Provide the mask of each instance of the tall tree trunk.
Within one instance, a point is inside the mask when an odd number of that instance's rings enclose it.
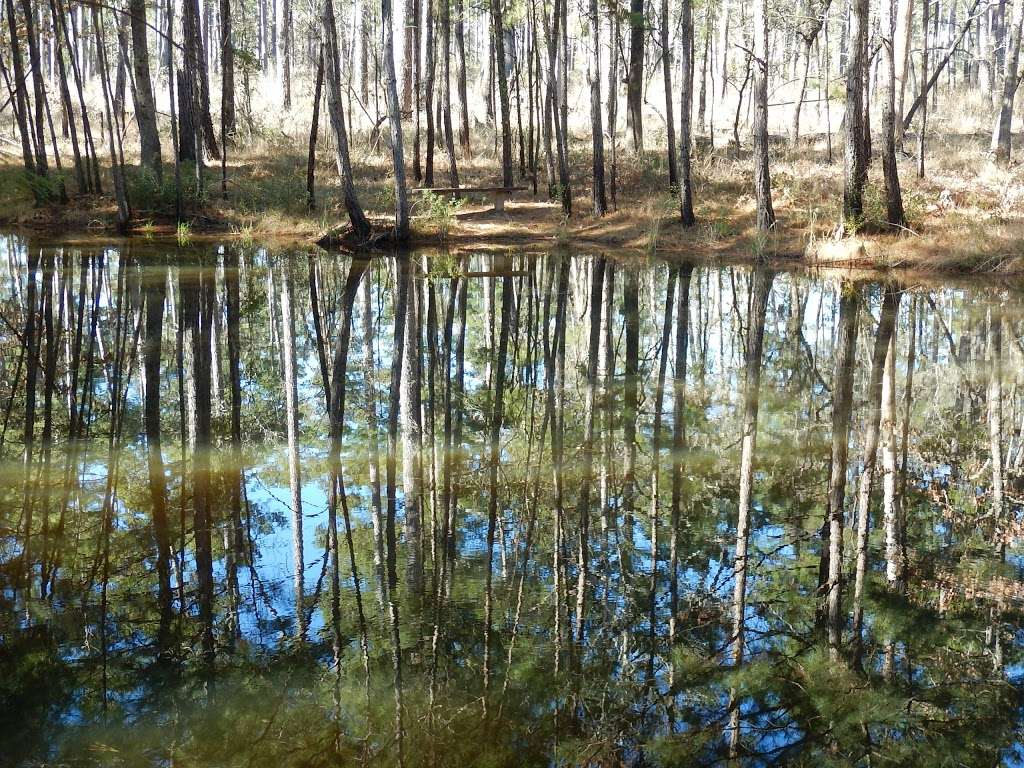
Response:
[[[1002,446],[1003,399],[1002,374],[1002,318],[998,307],[988,310],[987,324],[988,328],[988,356],[989,378],[987,396],[989,443],[992,472],[991,500],[995,545],[996,552],[1001,560],[1005,558],[1007,536],[1005,531],[1004,472],[1004,452]]]
[[[13,0],[6,0],[6,11],[9,33],[9,40],[14,78],[15,98],[15,114],[20,136],[24,166],[27,171],[36,172],[37,168],[33,148],[34,136],[29,123],[28,112],[30,104],[25,84],[27,75],[24,68],[19,39],[17,18]],[[45,160],[43,166],[39,171],[42,176],[46,173]]]
[[[845,132],[843,215],[843,230],[854,230],[861,225],[863,217],[863,192],[866,181],[868,159],[865,144],[864,109],[865,100],[864,83],[867,64],[868,0],[851,0],[852,11],[848,38],[850,46],[846,72],[846,89]]]
[[[423,80],[424,98],[424,107],[426,118],[426,143],[425,186],[430,187],[434,186],[435,115],[434,108],[434,93],[435,71],[434,50],[435,46],[434,35],[434,0],[424,0],[426,4],[424,23],[425,71]]]
[[[156,547],[157,587],[159,611],[158,654],[162,657],[169,652],[172,614],[172,597],[170,579],[171,550],[167,512],[167,493],[161,449],[160,404],[161,355],[166,281],[166,271],[158,270],[157,274],[145,283],[146,310],[144,352],[145,384],[144,425],[147,442],[147,460],[149,487],[152,506],[153,531]]]
[[[1022,24],[1024,20],[1024,0],[1014,0],[1013,17],[1007,37],[1006,64],[1002,74],[1001,93],[998,110],[995,117],[995,125],[992,130],[992,141],[991,150],[995,155],[995,159],[1003,163],[1010,163],[1011,128],[1014,115],[1014,99],[1017,94],[1017,87],[1020,83],[1017,72],[1020,63]]]
[[[193,284],[186,288],[193,296],[194,308],[192,312],[190,333],[195,385],[195,449],[192,456],[192,483],[194,519],[195,553],[204,674],[211,675],[215,652],[213,626],[214,620],[214,597],[212,539],[213,513],[210,464],[212,448],[211,415],[211,331],[213,315],[214,275],[208,265],[200,263]]]
[[[451,0],[439,0],[441,5],[442,51],[441,98],[443,135],[445,147],[448,155],[449,165],[450,185],[455,188],[459,188],[459,179],[455,147],[455,140],[451,112],[452,105],[451,92]]]
[[[610,146],[610,169],[609,190],[612,208],[617,210],[617,120],[619,93],[619,66],[621,42],[621,29],[619,15],[615,8],[609,8],[610,33],[608,79],[608,95],[607,99],[608,123]]]
[[[873,347],[871,372],[868,390],[869,413],[866,433],[862,474],[859,483],[857,503],[857,536],[853,619],[854,665],[860,668],[863,649],[863,597],[867,569],[870,523],[870,500],[877,459],[882,408],[883,378],[887,354],[896,323],[902,291],[898,287],[885,286],[879,322]]]
[[[459,102],[459,117],[460,121],[459,140],[465,160],[471,156],[471,148],[467,86],[467,74],[465,44],[465,19],[464,0],[455,0],[455,46],[457,77],[457,91]]]
[[[601,67],[600,20],[598,0],[589,0],[588,19],[592,46],[591,59],[588,64],[588,77],[590,88],[590,100],[592,144],[592,190],[593,214],[599,217],[604,215],[607,210],[605,183],[604,140],[602,124],[601,83]],[[666,77],[668,71],[666,64]]]
[[[691,124],[693,85],[693,51],[694,35],[692,11],[692,0],[681,0],[681,17],[680,21],[681,49],[680,113],[679,134],[679,151],[678,178],[681,223],[685,227],[692,226],[696,222],[693,207],[692,175],[690,158],[691,140]],[[666,83],[668,83],[668,73],[666,69]]]
[[[349,152],[348,138],[343,109],[341,82],[340,55],[333,4],[333,0],[324,0],[322,11],[322,23],[324,35],[324,52],[326,68],[328,115],[335,143],[336,162],[341,183],[344,203],[355,235],[358,239],[364,241],[369,237],[371,229],[356,195]]]
[[[231,0],[219,0],[221,78],[222,82],[221,95],[221,117],[226,137],[233,137],[237,130],[237,123],[235,103],[234,63],[234,46],[231,7]]]
[[[21,0],[30,68],[32,74],[35,139],[35,168],[37,175],[46,176],[48,169],[45,132],[47,101],[45,82],[45,74],[43,70],[39,48],[39,39],[36,31],[35,14],[31,0]]]
[[[928,31],[930,0],[921,0],[922,10],[921,56],[920,69],[920,80],[923,88],[927,78],[929,54],[928,49]],[[927,119],[927,104],[925,99],[922,103],[922,111],[918,134],[917,159],[917,176],[922,180],[925,176],[925,162]],[[906,128],[905,122],[900,125],[901,132],[905,132]],[[990,67],[989,71],[994,81],[994,67]]]
[[[629,60],[627,86],[627,106],[630,126],[632,131],[633,147],[636,154],[641,154],[644,150],[643,121],[642,115],[646,27],[644,9],[644,0],[630,0],[629,17],[630,36],[629,41]]]
[[[673,96],[671,72],[672,66],[672,55],[669,32],[670,18],[668,0],[661,0],[660,39],[662,51],[662,67],[666,106],[665,116],[669,183],[670,189],[678,184],[678,178],[673,103]],[[689,42],[684,41],[681,55],[684,59],[682,63],[685,71],[692,66],[692,33]],[[688,33],[684,30],[688,25],[682,21],[680,25],[684,39]],[[689,91],[692,87],[692,83],[684,87]],[[687,9],[691,16],[692,24],[692,9]]]
[[[894,80],[894,122],[897,127],[902,125],[905,98],[908,86],[907,81],[909,76],[912,72],[912,64],[910,55],[911,47],[911,38],[914,0],[896,0],[896,5],[892,45]],[[898,129],[897,139],[901,144],[903,131]]]
[[[506,60],[504,26],[501,0],[490,0],[491,30],[495,56],[494,66],[496,70],[501,124],[501,146],[502,180],[503,186],[510,187],[514,184],[513,172],[512,137],[510,118],[510,108]]]
[[[183,7],[182,26],[183,44],[187,69],[192,77],[193,91],[196,95],[195,118],[199,123],[208,153],[218,160],[220,156],[210,108],[210,96],[207,53],[200,27],[200,12],[198,0],[185,0]]]
[[[402,127],[394,60],[394,50],[392,8],[391,0],[381,0],[383,35],[383,53],[386,82],[386,98],[389,115],[396,212],[394,236],[397,241],[402,242],[409,238],[409,210],[404,162]]]
[[[1015,95],[1019,84],[1018,71],[1021,43],[1022,27],[1024,20],[1024,0],[1014,0],[1012,18],[1006,38],[1006,53],[1001,85],[1001,96],[993,130],[991,149],[997,160],[1005,163],[1009,162],[1011,150],[1011,126]]]
[[[891,7],[893,0],[886,0],[883,6],[881,33],[880,61],[882,122],[881,126],[882,140],[882,160],[888,225],[895,229],[903,229],[906,223],[896,157],[896,124],[895,101],[897,93],[896,73],[898,64],[894,58],[895,41],[893,25],[885,22],[892,18]],[[898,0],[899,5],[908,5],[910,0]],[[906,77],[904,65],[902,76]]]
[[[750,306],[747,318],[744,357],[743,409],[739,477],[739,491],[733,571],[731,658],[732,666],[739,667],[743,662],[745,643],[746,590],[748,575],[748,551],[757,429],[764,330],[769,296],[774,278],[773,274],[760,267],[754,270],[750,291]],[[730,691],[728,737],[730,759],[738,758],[740,743],[740,710],[737,689]]]
[[[895,366],[897,332],[895,328],[889,342],[882,385],[881,444],[883,471],[883,504],[882,508],[886,559],[886,575],[888,584],[894,588],[899,585],[903,574],[903,560],[899,527],[901,499],[898,484],[898,457]]]
[[[64,21],[60,17],[54,0],[50,0],[49,5],[51,16],[51,27],[54,37],[54,50],[53,55],[56,59],[58,71],[58,79],[64,114],[72,146],[75,176],[79,194],[85,194],[91,188],[88,173],[83,160],[68,80],[65,56],[70,54],[64,41],[64,37],[61,31]],[[86,146],[86,163],[88,160],[88,146]]]
[[[140,155],[142,164],[153,171],[158,181],[162,179],[162,165],[161,150],[156,117],[156,111],[149,66],[149,54],[147,40],[146,8],[144,0],[130,0],[129,7],[133,56],[135,113],[140,135]]]
[[[502,306],[495,376],[494,397],[490,422],[488,444],[488,491],[485,586],[483,670],[484,689],[483,704],[486,713],[491,675],[491,655],[493,615],[493,554],[497,522],[499,494],[498,483],[498,467],[501,453],[500,439],[504,416],[504,405],[509,338],[511,330],[514,295],[511,275],[506,271],[502,279]]]
[[[318,139],[320,116],[320,105],[322,98],[322,90],[324,75],[324,47],[320,44],[314,78],[313,109],[308,143],[306,188],[307,194],[307,210],[312,211],[316,209],[315,182],[316,150]]]
[[[844,282],[841,286],[838,335],[836,342],[835,373],[833,383],[832,426],[832,453],[825,528],[827,538],[822,547],[822,572],[826,577],[824,581],[824,613],[830,654],[834,661],[839,659],[843,618],[841,606],[844,522],[844,507],[852,408],[852,398],[858,318],[860,307],[860,291],[854,283]]]
[[[295,609],[295,639],[300,646],[306,639],[306,618],[304,584],[305,565],[304,550],[302,486],[299,447],[299,422],[298,375],[296,365],[296,353],[293,264],[290,260],[284,263],[283,289],[280,296],[281,324],[281,345],[283,349],[285,410],[292,532],[293,578]]]
[[[756,222],[758,230],[767,231],[775,227],[775,215],[772,203],[769,163],[768,110],[768,85],[769,69],[768,22],[767,0],[756,0],[753,13],[754,27],[754,74],[753,95],[754,101],[753,146],[756,210]]]
[[[282,0],[282,70],[283,104],[284,110],[290,110],[292,105],[292,71],[293,19],[292,0]]]

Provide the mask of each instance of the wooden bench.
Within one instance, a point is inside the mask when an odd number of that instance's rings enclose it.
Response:
[[[515,186],[511,187],[473,187],[445,188],[441,187],[427,188],[415,188],[413,192],[424,193],[431,193],[446,196],[463,196],[467,194],[483,195],[489,198],[493,205],[493,210],[497,212],[503,212],[506,199],[511,197],[518,192],[525,191],[529,188],[522,186]]]

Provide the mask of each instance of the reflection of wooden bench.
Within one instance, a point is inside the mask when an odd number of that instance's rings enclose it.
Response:
[[[467,194],[482,195],[490,199],[496,212],[503,212],[505,200],[520,191],[526,191],[527,187],[517,186],[519,187],[471,187],[449,188],[415,188],[413,192],[426,193],[431,193],[444,196],[457,196],[462,197]]]

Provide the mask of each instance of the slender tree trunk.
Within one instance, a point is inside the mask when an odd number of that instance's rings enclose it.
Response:
[[[160,388],[161,354],[166,283],[166,274],[161,270],[154,278],[147,281],[145,291],[146,311],[144,351],[145,385],[144,424],[147,441],[147,459],[149,486],[152,508],[153,530],[156,547],[157,585],[159,611],[158,654],[162,657],[169,652],[172,614],[172,597],[170,579],[171,548],[167,515],[167,496],[161,448],[160,421]]]
[[[327,94],[328,112],[335,145],[336,162],[341,183],[344,203],[356,238],[364,242],[370,235],[370,225],[357,198],[354,185],[343,106],[341,84],[340,53],[333,4],[333,0],[324,0],[322,11],[322,23],[324,34],[325,75],[327,82]]]
[[[385,67],[386,93],[389,116],[396,211],[394,236],[397,241],[403,242],[409,238],[409,210],[404,162],[402,128],[394,63],[393,25],[391,0],[381,0],[382,20],[384,40],[383,45],[383,55]]]
[[[1003,397],[1002,374],[1002,318],[998,308],[988,310],[987,324],[988,328],[988,357],[989,377],[987,399],[989,442],[992,477],[991,500],[995,546],[996,552],[1001,560],[1005,559],[1007,535],[1005,531],[1004,472],[1004,452],[1002,447]]]
[[[590,30],[592,50],[591,54],[592,58],[588,65],[588,79],[590,87],[590,100],[592,144],[592,190],[593,214],[598,217],[603,216],[607,210],[605,183],[604,140],[602,124],[601,83],[601,70],[600,17],[598,9],[598,0],[590,0],[588,8],[588,21]],[[668,65],[666,65],[666,78],[668,74]],[[668,1],[663,0],[663,6]]]
[[[691,125],[693,82],[693,50],[694,36],[692,10],[692,0],[681,0],[681,18],[680,22],[681,44],[680,118],[679,129],[679,150],[678,179],[681,223],[685,227],[692,226],[696,221],[693,206],[693,189],[690,155],[691,143]],[[666,68],[665,78],[667,85],[669,76]]]
[[[284,385],[289,483],[291,503],[293,554],[293,577],[295,608],[295,633],[297,643],[301,645],[306,641],[306,618],[304,585],[305,563],[304,552],[302,484],[299,450],[299,420],[298,377],[295,358],[296,352],[293,267],[291,261],[283,263],[283,288],[280,296],[281,324],[281,343],[284,361]]]
[[[662,67],[666,106],[665,116],[669,183],[670,190],[678,184],[678,178],[671,70],[672,66],[672,55],[669,32],[670,18],[668,0],[661,0],[660,38],[662,53]],[[680,25],[684,40],[681,53],[684,71],[692,66],[692,30],[689,41],[685,40],[688,24],[682,21]],[[692,83],[682,86],[688,91],[692,89]],[[687,9],[690,15],[692,20],[692,9]]]
[[[198,0],[185,0],[183,7],[182,25],[183,43],[187,70],[191,73],[193,90],[196,95],[195,102],[195,118],[199,123],[207,150],[212,158],[219,159],[220,155],[213,124],[210,106],[210,96],[207,53],[200,27],[200,12]]]
[[[486,713],[492,670],[491,666],[493,613],[493,554],[497,521],[499,493],[498,486],[498,467],[500,459],[500,439],[504,416],[504,404],[508,350],[514,298],[511,274],[506,273],[502,279],[502,306],[496,366],[493,403],[489,430],[488,479],[488,523],[487,527],[485,584],[483,674],[484,686],[483,706]]]
[[[33,150],[33,135],[28,118],[29,100],[25,84],[27,75],[24,68],[19,39],[17,18],[13,0],[6,0],[6,11],[9,33],[9,41],[14,77],[15,99],[15,114],[21,141],[23,161],[26,170],[30,172],[37,172],[36,161]],[[46,174],[46,165],[44,160],[43,168],[38,171],[42,175]]]
[[[772,203],[769,163],[768,110],[768,84],[769,70],[768,21],[767,0],[757,0],[754,4],[754,73],[753,95],[754,101],[753,150],[757,229],[767,231],[774,228],[776,219]]]
[[[434,109],[434,84],[435,80],[434,43],[434,0],[424,0],[426,6],[424,23],[425,27],[425,39],[424,43],[425,51],[425,71],[423,80],[424,100],[424,107],[426,118],[426,143],[425,186],[434,187],[435,114]]]
[[[607,109],[608,113],[608,127],[610,143],[610,170],[609,189],[612,208],[617,210],[617,118],[619,94],[619,65],[621,42],[621,29],[619,15],[613,7],[609,11],[611,30],[609,52]]]
[[[452,103],[451,94],[451,0],[439,0],[441,12],[442,42],[441,106],[444,144],[448,155],[449,165],[450,185],[455,188],[459,187],[459,179],[452,119],[451,114]]]
[[[465,44],[465,21],[464,0],[455,0],[455,46],[457,77],[457,91],[459,102],[459,117],[460,121],[459,140],[465,160],[471,156],[471,148],[467,86],[467,74]]]
[[[892,45],[894,80],[894,122],[897,127],[902,126],[905,95],[906,97],[908,75],[912,73],[912,64],[910,56],[911,48],[911,38],[914,0],[896,0],[894,31]],[[903,131],[898,129],[897,141],[901,144]]]
[[[744,353],[743,410],[739,478],[739,493],[733,571],[731,662],[734,667],[741,666],[744,658],[745,638],[746,590],[748,575],[748,548],[750,532],[754,473],[754,460],[756,444],[764,329],[769,296],[774,278],[774,274],[757,267],[752,275],[750,308],[747,317]],[[729,757],[734,760],[740,754],[740,712],[737,689],[730,691],[728,738]]]
[[[306,189],[307,193],[307,210],[312,211],[316,209],[315,184],[316,149],[318,139],[320,116],[320,105],[322,98],[322,90],[324,75],[324,49],[322,44],[319,48],[314,79],[313,107],[308,144]]]
[[[494,66],[496,70],[500,111],[502,179],[503,187],[510,187],[514,185],[512,150],[512,133],[510,119],[510,108],[506,60],[504,26],[501,0],[490,0],[491,28],[495,59]]]
[[[643,99],[645,44],[647,30],[645,20],[643,0],[630,0],[629,17],[630,36],[629,41],[629,61],[627,87],[627,105],[630,125],[632,132],[634,152],[641,155],[644,150],[643,121],[642,113]]]
[[[863,596],[868,563],[868,552],[870,524],[870,500],[877,459],[882,408],[883,380],[887,354],[896,323],[902,291],[897,287],[885,286],[879,322],[873,347],[871,372],[868,390],[868,400],[869,412],[865,442],[863,467],[858,489],[856,558],[853,618],[854,665],[860,668],[863,649]]]
[[[961,26],[960,30],[947,49],[946,53],[940,61],[915,98],[910,108],[903,117],[902,128],[904,132],[908,130],[918,109],[922,108],[929,95],[934,97],[936,93],[934,87],[946,66],[953,57],[968,29],[981,0],[974,0],[967,12],[968,22]],[[932,43],[935,44],[937,32],[932,34]],[[928,38],[927,30],[923,30],[923,37]],[[935,18],[938,24],[937,12]]]
[[[887,0],[883,5],[881,36],[880,65],[881,71],[882,141],[882,160],[888,225],[895,229],[903,229],[906,224],[896,157],[896,121],[895,102],[899,85],[896,80],[898,63],[894,58],[895,43],[893,25],[885,23],[892,17],[889,7],[894,0]],[[908,5],[911,0],[898,0],[898,5]],[[905,64],[900,76],[905,78]]]
[[[285,110],[290,110],[292,105],[292,73],[293,21],[292,0],[282,0],[282,70],[283,106]]]
[[[921,60],[920,79],[923,88],[927,78],[929,54],[928,47],[928,31],[930,4],[930,0],[921,0],[922,10]],[[922,102],[921,118],[918,132],[917,163],[917,176],[921,179],[925,179],[925,162],[927,119],[927,99]],[[990,72],[994,83],[994,67],[990,67]],[[906,129],[906,123],[902,123],[900,127],[903,133]]]
[[[858,318],[860,307],[860,292],[856,285],[844,282],[840,288],[841,292],[832,407],[832,455],[826,519],[827,547],[822,547],[822,573],[828,575],[824,582],[825,617],[830,654],[834,661],[839,659],[843,618],[841,606],[844,522],[844,507],[852,408],[852,397]]]
[[[1012,116],[1016,92],[1019,84],[1018,71],[1021,43],[1022,27],[1024,20],[1024,0],[1014,0],[1012,18],[1006,38],[1006,46],[1005,63],[1001,85],[1001,95],[992,136],[991,149],[997,160],[1005,163],[1009,162],[1011,149],[1011,134]]]
[[[890,339],[882,382],[881,445],[883,468],[883,524],[885,537],[886,575],[889,587],[897,587],[903,576],[903,561],[899,529],[901,498],[898,486],[898,461],[895,364],[897,331],[895,329]]]
[[[220,30],[220,55],[222,87],[221,92],[221,118],[225,137],[233,137],[237,130],[237,121],[235,104],[234,59],[235,52],[233,34],[231,6],[230,0],[219,0]]]
[[[158,180],[162,180],[162,165],[161,150],[157,125],[155,104],[149,66],[149,53],[147,39],[146,9],[144,0],[130,0],[129,9],[133,55],[135,111],[140,137],[140,152],[142,164],[152,170]]]
[[[21,0],[30,67],[32,76],[35,138],[35,170],[38,175],[45,176],[48,171],[45,131],[46,121],[47,98],[44,73],[39,49],[39,39],[36,29],[35,14],[31,0]]]
[[[865,102],[864,83],[867,61],[868,0],[851,0],[852,11],[848,38],[851,48],[849,53],[846,72],[845,149],[843,209],[843,230],[856,230],[862,221],[864,212],[863,193],[866,181],[868,157],[865,145],[864,108]]]

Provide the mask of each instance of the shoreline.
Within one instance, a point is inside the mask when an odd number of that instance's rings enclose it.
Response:
[[[792,233],[785,239],[781,231],[775,248],[767,247],[757,255],[752,250],[753,240],[738,235],[727,242],[697,243],[691,231],[675,228],[674,239],[651,246],[591,236],[560,238],[551,234],[505,231],[486,238],[474,233],[454,232],[443,238],[414,223],[412,235],[406,243],[356,247],[320,244],[323,233],[311,233],[307,227],[255,232],[242,232],[223,220],[190,231],[186,239],[179,241],[174,225],[165,224],[123,235],[109,226],[67,229],[57,236],[47,229],[0,222],[0,231],[44,245],[82,247],[130,243],[143,247],[191,247],[231,242],[243,245],[266,245],[282,249],[318,250],[333,253],[382,255],[414,250],[437,255],[470,251],[543,255],[557,250],[582,255],[610,251],[621,259],[652,258],[667,261],[688,260],[697,264],[743,265],[762,264],[780,271],[801,271],[821,277],[835,273],[847,279],[880,280],[926,285],[953,279],[975,283],[1012,280],[1024,283],[1024,255],[1013,254],[991,257],[977,264],[955,262],[923,263],[914,255],[913,236],[852,236],[841,239],[816,240],[802,248],[792,242],[806,233]]]
[[[363,245],[343,242],[344,226],[324,227],[323,223],[342,214],[321,210],[317,219],[312,214],[271,217],[247,216],[211,207],[184,218],[183,228],[170,216],[137,212],[129,235],[117,233],[109,200],[103,197],[79,199],[68,205],[53,204],[32,208],[29,215],[0,215],[0,230],[44,244],[88,246],[119,242],[191,245],[231,242],[288,248],[377,253],[397,250],[539,252],[565,249],[580,253],[601,252],[668,259],[687,258],[700,263],[766,263],[787,270],[851,270],[881,277],[928,281],[943,278],[1024,278],[1024,219],[975,219],[958,210],[933,212],[924,217],[918,232],[888,233],[867,232],[837,239],[823,220],[807,224],[798,211],[780,205],[778,229],[766,235],[754,229],[752,212],[742,200],[705,207],[693,228],[682,228],[667,196],[647,199],[596,219],[585,212],[566,220],[557,204],[530,198],[511,200],[502,213],[485,206],[464,205],[442,222],[428,215],[413,215],[410,240],[401,244],[386,241]],[[375,232],[386,232],[393,222],[386,217],[370,216]]]

